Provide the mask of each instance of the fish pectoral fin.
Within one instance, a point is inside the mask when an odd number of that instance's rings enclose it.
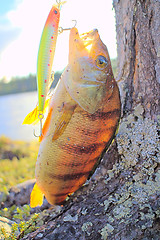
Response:
[[[34,207],[40,206],[44,203],[43,202],[44,195],[38,186],[36,182],[31,193],[30,198],[30,204],[31,208],[36,208]]]
[[[29,113],[25,118],[22,124],[24,125],[25,124],[37,124],[39,120],[39,115],[38,106],[36,106],[34,110]],[[43,112],[45,113],[49,104],[49,100],[51,99],[47,99],[45,102],[44,110]]]
[[[72,116],[75,109],[77,105],[78,104],[75,104],[65,103],[62,110],[62,114],[58,121],[56,125],[56,128],[53,135],[52,140],[52,141],[56,140],[62,135],[71,119]]]

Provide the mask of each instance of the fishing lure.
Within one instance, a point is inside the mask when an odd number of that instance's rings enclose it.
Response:
[[[58,29],[60,17],[60,13],[59,9],[55,6],[53,6],[49,14],[44,27],[41,38],[40,43],[38,55],[37,68],[37,72],[38,102],[38,110],[39,112],[43,112],[46,96],[48,92],[48,88],[50,87],[50,82],[49,80],[51,76],[52,65],[55,52],[56,44],[58,33]]]
[[[119,91],[117,84],[113,76],[111,65],[107,49],[101,40],[99,35],[98,30],[91,31],[80,36],[77,29],[75,27],[70,30],[69,49],[69,61],[68,65],[64,71],[60,80],[57,85],[54,93],[50,102],[49,112],[43,127],[43,133],[41,137],[41,142],[35,169],[36,183],[31,194],[31,199],[30,204],[32,208],[42,204],[44,195],[50,204],[62,204],[65,200],[67,196],[76,191],[79,187],[83,185],[95,168],[114,138],[119,123],[121,111],[121,107]]]
[[[38,119],[40,120],[40,137],[42,133],[41,131],[42,127],[42,120],[44,116],[43,114],[44,108],[46,108],[48,104],[49,100],[46,103],[46,97],[48,93],[50,87],[52,83],[51,78],[51,74],[53,62],[54,58],[59,26],[60,16],[60,8],[62,4],[60,0],[57,4],[58,5],[53,5],[50,11],[45,24],[42,34],[39,47],[37,63],[37,78],[38,100],[38,106],[29,114],[28,114],[23,123],[24,124],[30,124],[34,122]]]

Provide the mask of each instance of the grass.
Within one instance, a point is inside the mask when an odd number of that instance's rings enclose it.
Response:
[[[4,192],[8,191],[11,187],[30,179],[34,178],[35,165],[38,151],[39,143],[37,142],[30,142],[30,143],[22,141],[13,141],[3,136],[4,137],[0,137],[0,192]]]
[[[30,142],[30,143],[22,141],[14,141],[4,136],[0,137],[0,192],[4,192],[6,195],[11,187],[28,180],[34,178],[35,166],[39,145],[39,142]],[[15,206],[17,205],[13,205],[9,208],[4,208],[0,209],[0,216],[6,217],[14,222],[11,227],[10,232],[7,231],[4,227],[0,226],[0,239],[11,240],[21,239],[24,235],[37,229],[38,214],[31,214],[31,210],[29,205],[25,205],[20,207]]]

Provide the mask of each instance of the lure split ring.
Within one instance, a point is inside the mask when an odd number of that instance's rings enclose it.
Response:
[[[58,31],[60,35],[63,31],[70,30],[76,26],[77,24],[77,20],[72,20],[72,22],[75,22],[74,26],[70,28],[65,28],[59,27]]]

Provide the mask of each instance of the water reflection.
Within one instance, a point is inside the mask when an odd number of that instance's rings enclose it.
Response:
[[[27,140],[27,141],[35,139],[33,135],[33,128],[35,128],[35,126],[26,125],[22,125],[22,123],[25,117],[29,112],[33,110],[37,102],[37,92],[28,92],[26,93],[14,94],[10,95],[0,96],[0,125],[0,136],[4,135],[14,140]]]

